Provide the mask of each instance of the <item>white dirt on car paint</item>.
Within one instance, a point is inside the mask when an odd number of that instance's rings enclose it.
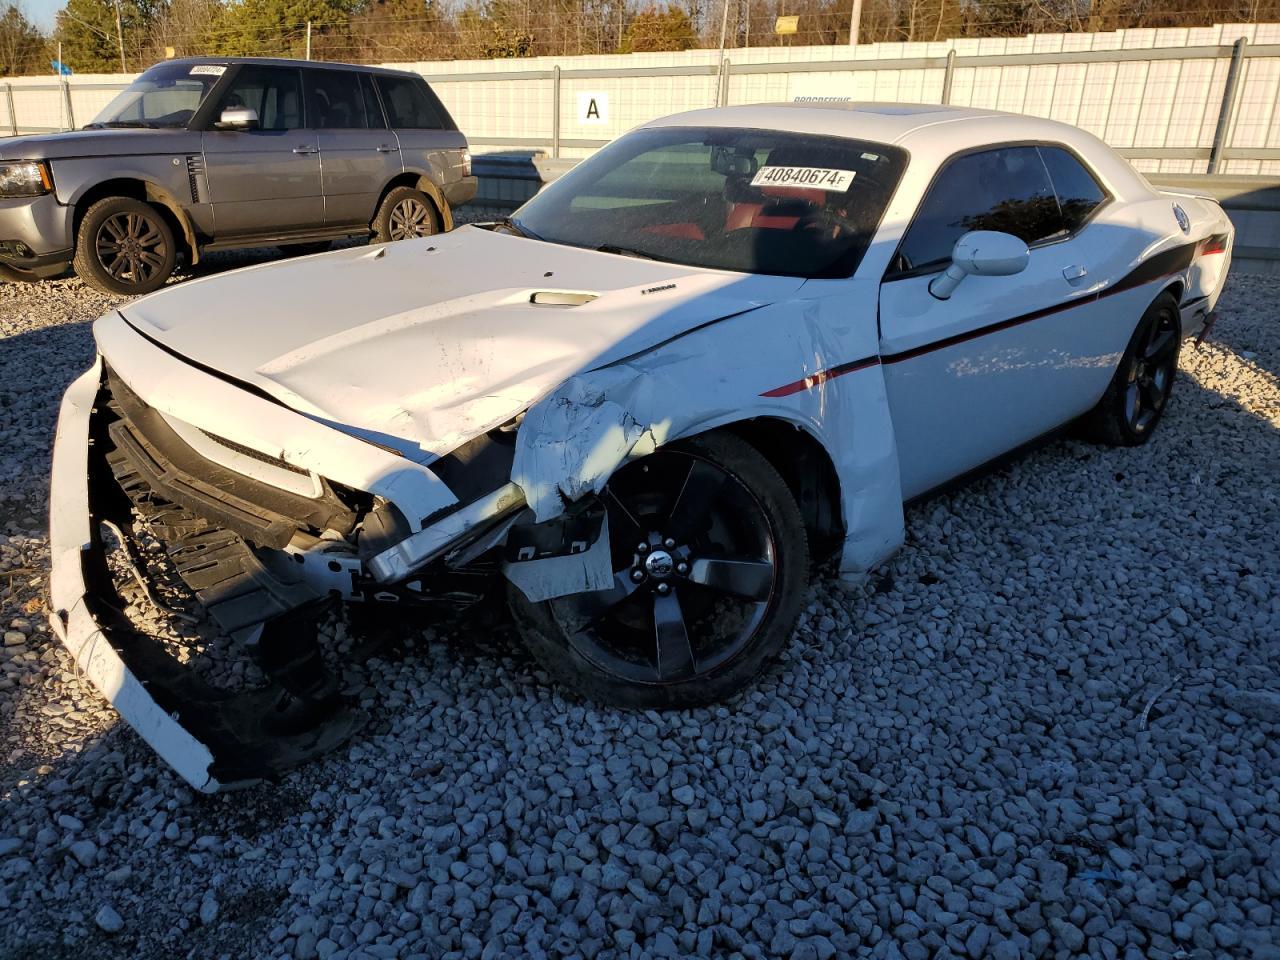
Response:
[[[732,705],[669,714],[631,713],[564,701],[504,634],[478,627],[417,634],[407,655],[373,658],[357,668],[348,689],[375,717],[357,743],[289,775],[281,785],[223,797],[197,798],[95,694],[45,627],[47,455],[60,393],[93,357],[87,324],[109,305],[77,281],[0,289],[0,591],[4,637],[0,657],[0,953],[19,956],[352,958],[489,956],[935,956],[944,946],[954,956],[1238,957],[1275,960],[1280,890],[1279,709],[1280,543],[1280,332],[1273,320],[1280,280],[1233,275],[1221,304],[1215,343],[1185,349],[1170,411],[1152,443],[1131,451],[1060,441],[960,491],[906,512],[908,546],[856,591],[822,579],[778,672]],[[351,647],[344,627],[332,626],[335,649]]]

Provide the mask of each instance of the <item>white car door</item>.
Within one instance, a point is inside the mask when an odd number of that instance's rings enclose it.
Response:
[[[924,197],[880,289],[881,355],[897,441],[904,497],[918,496],[1047,432],[1087,410],[1104,391],[1114,365],[1117,319],[1110,304],[1097,296],[1120,238],[1101,227],[1090,230],[1089,219],[1108,196],[1072,153],[1058,146],[1014,145],[961,154],[945,163]],[[946,301],[929,293],[929,282],[948,265],[955,241],[966,232],[980,229],[1008,232],[1029,243],[1029,265],[1018,276],[967,276]]]

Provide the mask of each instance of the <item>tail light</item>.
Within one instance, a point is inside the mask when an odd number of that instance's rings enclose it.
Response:
[[[1205,256],[1226,253],[1228,238],[1226,234],[1218,234],[1209,237],[1201,241],[1198,253],[1201,256]]]
[[[463,176],[471,176],[472,172],[472,157],[468,148],[462,152],[462,162]]]

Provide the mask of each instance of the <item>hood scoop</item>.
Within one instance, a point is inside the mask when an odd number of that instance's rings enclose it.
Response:
[[[598,294],[589,292],[557,290],[534,291],[529,297],[529,303],[539,306],[564,307],[572,307],[581,306],[598,299]]]

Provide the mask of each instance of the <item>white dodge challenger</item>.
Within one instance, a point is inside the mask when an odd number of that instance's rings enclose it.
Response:
[[[1034,118],[936,106],[809,104],[718,108],[659,119],[627,134],[552,184],[509,219],[415,241],[334,252],[193,281],[130,303],[96,321],[97,363],[66,391],[54,449],[52,623],[88,676],[144,738],[196,788],[209,791],[263,779],[340,742],[360,725],[317,641],[317,619],[337,602],[394,606],[395,616],[459,611],[504,592],[521,636],[554,679],[600,701],[639,707],[678,707],[726,698],[750,684],[790,638],[814,563],[836,555],[841,578],[858,579],[903,544],[903,505],[1071,423],[1113,446],[1144,443],[1167,408],[1182,339],[1207,330],[1230,261],[1233,227],[1212,199],[1158,192],[1101,141],[1073,127]],[[130,579],[173,617],[202,617],[262,667],[266,687],[220,690],[200,680],[130,613],[117,588]]]

